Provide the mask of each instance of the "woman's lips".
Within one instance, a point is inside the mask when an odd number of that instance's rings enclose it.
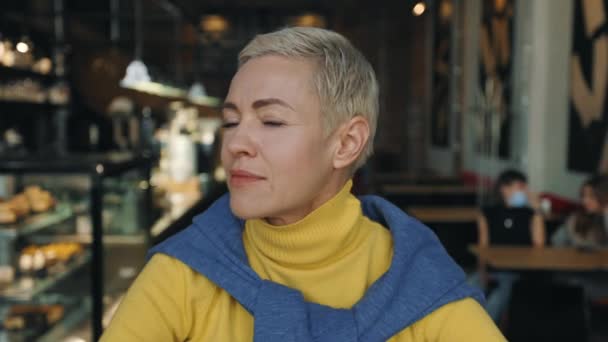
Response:
[[[264,177],[254,174],[244,170],[230,170],[230,177],[229,181],[230,185],[236,187],[248,185],[265,179]]]

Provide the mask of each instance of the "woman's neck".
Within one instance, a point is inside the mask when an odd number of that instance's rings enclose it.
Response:
[[[290,209],[287,211],[263,218],[264,221],[269,224],[275,226],[283,226],[292,224],[301,220],[333,198],[342,190],[349,180],[344,176],[338,175],[335,177],[330,177],[330,179],[319,193],[313,198],[300,205],[296,208]]]
[[[287,225],[278,226],[272,225],[264,220],[256,219],[246,220],[245,239],[257,253],[277,262],[294,265],[313,265],[337,258],[348,250],[347,246],[351,245],[354,238],[359,235],[359,226],[363,217],[359,201],[350,192],[353,183],[349,181],[336,195],[301,220]]]

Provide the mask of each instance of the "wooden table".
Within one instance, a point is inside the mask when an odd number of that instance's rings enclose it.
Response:
[[[498,269],[521,270],[521,271],[532,270],[561,271],[585,272],[596,271],[608,271],[608,249],[594,251],[582,251],[575,248],[556,248],[548,247],[544,248],[522,247],[495,246],[484,248],[480,248],[475,245],[471,245],[468,249],[481,260],[491,267]]]
[[[421,221],[427,223],[475,223],[479,214],[479,209],[476,207],[409,207],[405,209],[407,213]]]

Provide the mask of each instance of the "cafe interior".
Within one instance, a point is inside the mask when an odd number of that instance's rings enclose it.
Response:
[[[145,264],[147,250],[189,226],[193,219],[228,190],[219,154],[222,137],[222,105],[237,67],[237,54],[254,36],[285,27],[307,26],[331,29],[347,37],[374,66],[380,89],[380,111],[373,155],[353,176],[353,194],[380,194],[433,231],[451,257],[466,271],[468,281],[484,290],[488,313],[509,341],[608,341],[608,24],[608,0],[91,0],[2,0],[0,8],[0,341],[96,341],[110,321],[125,293]]]

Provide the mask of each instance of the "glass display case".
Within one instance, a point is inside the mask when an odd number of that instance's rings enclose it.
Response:
[[[104,312],[110,311],[118,296],[125,291],[145,261],[145,252],[148,247],[149,229],[154,218],[150,203],[150,169],[154,159],[149,155],[137,155],[130,153],[77,156],[39,156],[35,158],[1,158],[0,163],[0,175],[5,180],[4,197],[0,203],[0,323],[0,341],[61,341],[75,332],[84,339],[96,341],[102,333]]]

